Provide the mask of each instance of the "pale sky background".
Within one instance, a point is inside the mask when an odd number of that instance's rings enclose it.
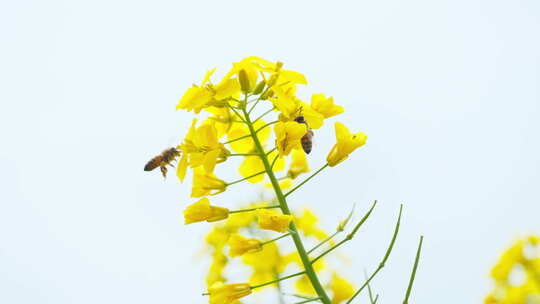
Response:
[[[311,83],[302,93],[325,92],[348,110],[338,120],[369,135],[368,143],[344,164],[325,172],[290,200],[294,208],[308,205],[323,215],[322,224],[330,230],[355,202],[361,212],[376,198],[381,204],[365,227],[343,250],[354,262],[344,274],[358,285],[363,281],[362,269],[374,269],[384,252],[400,202],[405,202],[402,230],[390,262],[373,284],[383,303],[400,303],[404,294],[419,235],[425,235],[425,245],[412,297],[413,303],[479,303],[491,286],[487,274],[502,250],[517,237],[540,230],[540,120],[540,2],[535,0],[342,1],[287,1],[0,1],[0,92],[1,110],[0,189],[0,303],[207,303],[201,295],[207,262],[195,259],[208,224],[183,226],[180,213],[189,202],[190,184],[180,185],[173,177],[164,182],[158,172],[147,173],[141,170],[147,160],[183,136],[192,116],[173,110],[180,96],[210,68],[227,69],[231,63],[251,54],[285,62],[288,68],[303,72]],[[310,160],[315,169],[321,164],[334,139],[332,123],[316,134],[316,144]],[[222,205],[232,207],[258,195],[237,191],[220,196]],[[367,303],[363,295],[357,303]]]

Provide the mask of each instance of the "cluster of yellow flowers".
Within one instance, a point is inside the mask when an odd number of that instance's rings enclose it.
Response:
[[[249,294],[253,287],[259,286],[263,288],[272,286],[281,290],[280,279],[288,268],[302,268],[302,262],[297,251],[283,253],[284,249],[277,244],[276,240],[289,236],[290,232],[273,239],[264,231],[256,228],[267,229],[282,232],[288,231],[289,219],[285,220],[284,223],[272,223],[273,212],[265,208],[273,205],[269,202],[259,202],[242,210],[256,209],[257,213],[233,214],[224,222],[214,226],[212,230],[206,237],[206,241],[211,251],[212,261],[207,277],[207,282],[212,303],[229,303],[226,301],[222,302],[221,297],[229,296],[238,298]],[[328,287],[332,293],[332,303],[336,304],[351,297],[354,293],[354,289],[351,283],[341,277],[321,259],[313,266],[319,276],[322,272],[332,275]],[[310,210],[304,209],[300,216],[294,218],[297,229],[305,237],[320,241],[327,240],[330,236],[319,227],[317,218]],[[238,284],[223,284],[227,279],[225,275],[225,269],[232,259],[240,256],[240,261],[252,270],[248,283]],[[302,272],[297,271],[293,277],[297,277],[294,284],[296,291],[305,297],[315,297],[318,293],[312,288],[309,278]],[[245,237],[242,233],[250,233],[255,235],[259,238]],[[242,285],[244,289],[235,289]],[[329,240],[330,245],[335,243]]]
[[[505,252],[502,254],[497,263],[491,270],[491,276],[495,283],[493,291],[485,298],[484,303],[489,304],[540,304],[540,236],[532,235],[525,238],[519,239]]]
[[[399,227],[399,218],[391,243],[379,267],[356,293],[352,284],[329,268],[326,283],[322,282],[318,274],[325,269],[324,256],[352,238],[374,208],[375,204],[343,241],[336,242],[332,239],[343,230],[351,215],[339,224],[335,232],[329,235],[318,226],[316,216],[308,210],[297,216],[288,207],[287,197],[324,169],[335,166],[347,159],[353,151],[365,144],[367,137],[364,133],[352,133],[341,123],[335,122],[336,143],[329,151],[325,161],[321,167],[301,182],[297,182],[298,177],[311,171],[307,158],[312,146],[313,131],[322,127],[326,120],[344,112],[343,107],[335,104],[333,98],[320,94],[313,94],[309,104],[296,96],[297,86],[307,84],[306,78],[298,72],[284,69],[281,62],[274,63],[258,57],[248,57],[234,64],[218,83],[211,81],[216,69],[207,72],[200,85],[193,85],[180,99],[177,108],[197,114],[182,142],[173,150],[176,154],[166,159],[178,158],[177,175],[182,183],[191,170],[192,176],[191,197],[199,199],[184,210],[185,224],[220,221],[206,238],[213,258],[207,278],[209,300],[211,304],[239,303],[238,300],[266,286],[280,287],[284,280],[296,278],[295,284],[301,303],[318,301],[327,304],[348,303],[361,292],[383,266],[392,249]],[[266,202],[259,202],[248,207],[232,210],[216,205],[207,198],[226,191],[232,186],[243,181],[255,184],[262,183],[273,189],[273,198]],[[253,270],[248,283],[229,283],[224,270],[234,257]],[[240,179],[228,182],[216,176],[216,167],[232,157],[241,157],[242,161],[238,169]],[[287,237],[293,240],[295,250],[287,254],[276,242]],[[306,250],[303,237],[318,242],[311,250]],[[299,272],[284,275],[291,267],[297,267]],[[323,251],[314,257],[317,248]],[[162,169],[169,163],[161,162]],[[277,232],[279,236],[271,238]]]

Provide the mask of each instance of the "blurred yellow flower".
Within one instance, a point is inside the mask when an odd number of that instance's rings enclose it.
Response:
[[[223,282],[225,279],[223,275],[223,272],[227,264],[228,259],[222,251],[223,250],[215,250],[212,255],[212,259],[206,278],[206,282],[208,286],[212,286],[215,282]]]
[[[367,137],[364,133],[351,134],[349,130],[342,124],[336,121],[335,125],[336,143],[332,149],[329,153],[327,157],[327,161],[328,165],[332,167],[338,164],[348,158],[349,154],[359,147],[365,144]]]
[[[248,295],[251,294],[251,288],[249,284],[245,283],[228,284],[218,283],[214,283],[208,290],[210,297],[210,304],[229,304],[235,300],[239,299]]]
[[[276,145],[281,156],[288,155],[292,149],[301,149],[301,144],[300,139],[306,134],[307,128],[305,124],[298,123],[293,121],[289,122],[278,122],[274,129],[276,137]]]
[[[495,281],[495,287],[491,293],[484,299],[484,303],[495,304],[512,304],[516,303],[531,304],[540,304],[540,247],[538,241],[540,237],[533,235],[528,237],[516,240],[512,246],[502,254],[497,263],[492,269],[490,274]]]
[[[272,231],[283,232],[287,231],[289,225],[292,220],[292,216],[290,215],[280,214],[276,211],[265,209],[258,209],[258,219],[259,227],[263,229],[274,230]]]
[[[324,231],[318,227],[317,222],[318,224],[318,219],[313,212],[307,209],[304,209],[302,215],[302,216],[296,218],[295,221],[297,228],[303,232],[305,236],[312,236],[320,240],[327,238],[328,236]]]
[[[294,149],[296,150],[292,150],[291,159],[291,161],[287,175],[288,176],[293,179],[294,179],[298,176],[303,173],[306,173],[310,171],[309,165],[307,160],[306,153],[301,149]]]
[[[204,198],[199,200],[193,204],[187,207],[184,212],[184,216],[185,224],[189,224],[203,221],[212,222],[220,220],[227,218],[229,214],[229,209],[215,206],[211,206],[208,198]]]
[[[258,251],[262,250],[262,245],[260,241],[256,239],[252,238],[246,238],[241,235],[237,234],[233,234],[229,239],[230,252],[230,256],[233,257],[239,256],[248,253],[258,252]]]
[[[214,175],[210,173],[204,172],[204,169],[200,168],[195,168],[193,178],[193,183],[191,197],[200,197],[210,195],[215,195],[223,192],[226,190],[227,184],[222,180],[218,178]]]
[[[294,285],[296,290],[300,293],[306,295],[314,296],[317,294],[310,281],[308,277],[309,276],[303,275],[297,280],[296,281]]]
[[[333,295],[332,300],[332,304],[338,304],[345,300],[349,299],[355,294],[354,286],[346,280],[340,277],[334,273],[332,277],[330,282],[330,286],[329,286],[331,290]]]
[[[268,243],[263,246],[261,251],[247,254],[242,256],[242,262],[252,268],[253,272],[248,283],[255,285],[267,282],[276,279],[281,271],[283,271],[282,266],[282,259],[277,244],[273,243]]]

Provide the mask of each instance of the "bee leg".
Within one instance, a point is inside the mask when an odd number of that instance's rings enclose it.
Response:
[[[164,178],[166,178],[167,170],[167,168],[165,166],[161,166],[160,169],[162,174]]]

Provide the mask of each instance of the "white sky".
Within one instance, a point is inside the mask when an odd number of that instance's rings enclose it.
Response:
[[[355,261],[345,274],[357,284],[363,281],[362,269],[374,269],[389,239],[399,203],[406,203],[402,230],[389,264],[373,284],[383,303],[398,303],[403,297],[419,234],[425,234],[425,247],[413,293],[414,303],[478,303],[490,288],[487,275],[498,254],[517,236],[539,231],[539,166],[540,2],[531,0],[465,1],[382,0],[345,2],[287,1],[147,1],[0,1],[0,102],[0,128],[2,143],[0,158],[0,303],[206,303],[200,295],[206,264],[195,259],[208,225],[183,226],[180,213],[189,202],[189,186],[141,170],[149,158],[183,136],[190,122],[190,115],[173,111],[179,96],[209,68],[227,69],[230,63],[250,54],[285,62],[287,67],[303,72],[311,84],[302,93],[325,92],[348,110],[338,120],[369,135],[368,144],[342,165],[327,171],[290,201],[295,208],[308,205],[324,215],[323,224],[331,230],[355,201],[362,212],[375,198],[381,202],[378,210],[355,240],[342,250]],[[315,149],[309,160],[316,169],[334,141],[331,122],[326,129],[317,132]],[[237,191],[222,196],[222,204],[230,207],[256,196]]]

